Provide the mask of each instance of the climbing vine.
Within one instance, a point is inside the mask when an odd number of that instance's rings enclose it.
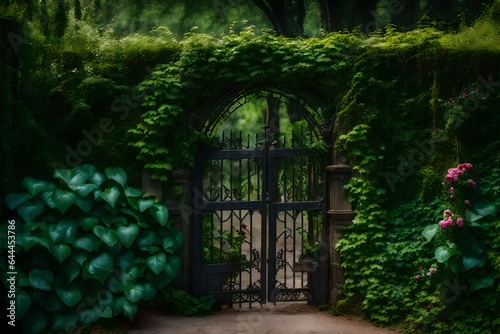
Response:
[[[192,167],[192,165],[182,166],[186,159],[179,159],[173,151],[165,147],[179,147],[185,140],[181,133],[192,133],[195,128],[200,128],[210,116],[210,109],[217,100],[236,89],[244,90],[259,87],[263,88],[275,85],[293,94],[324,99],[329,97],[329,92],[342,92],[342,80],[330,78],[348,77],[352,68],[349,64],[354,60],[353,56],[359,47],[359,38],[350,34],[336,33],[321,38],[301,39],[288,39],[267,33],[257,35],[253,27],[248,27],[238,34],[232,33],[219,38],[214,36],[190,34],[182,42],[183,50],[178,60],[173,63],[159,65],[153,72],[150,78],[144,81],[138,89],[144,94],[142,121],[131,131],[137,139],[131,144],[139,149],[139,158],[147,163],[145,167],[152,171],[153,177],[166,180],[170,171],[176,167]],[[327,119],[333,116],[331,111],[324,109],[323,116]],[[338,103],[333,96],[332,104]]]

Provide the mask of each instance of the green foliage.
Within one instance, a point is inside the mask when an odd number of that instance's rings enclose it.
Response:
[[[492,38],[497,41],[500,39],[499,22],[494,20],[498,20],[498,9],[499,5],[497,3],[492,9],[492,20],[488,19],[477,20],[471,27],[468,27],[455,34],[449,34],[442,37],[441,42],[445,47],[461,50],[481,50],[491,52],[499,52],[500,48],[499,43],[491,43],[486,41]]]
[[[202,228],[202,255],[204,263],[208,264],[225,263],[242,263],[248,266],[250,265],[246,255],[242,254],[242,245],[247,237],[249,232],[246,225],[242,223],[240,229],[234,228],[232,225],[230,229],[222,229],[217,226],[211,214],[207,214],[204,218]]]
[[[421,235],[426,222],[434,221],[445,209],[440,196],[424,201],[419,195],[413,200],[389,208],[382,206],[377,207],[379,212],[367,210],[372,204],[374,209],[385,200],[378,196],[369,196],[375,188],[373,184],[358,179],[366,172],[376,174],[378,159],[372,159],[363,169],[359,166],[365,157],[373,153],[373,148],[362,143],[370,139],[369,126],[359,125],[339,139],[339,145],[346,149],[348,156],[354,163],[356,170],[362,171],[346,185],[357,216],[337,245],[337,249],[343,259],[345,282],[342,293],[344,299],[336,306],[341,309],[350,302],[359,301],[363,313],[371,320],[382,323],[402,323],[402,329],[409,333],[419,332],[448,333],[460,332],[495,333],[499,324],[497,308],[498,290],[489,288],[493,284],[491,268],[476,261],[470,256],[464,261],[458,250],[448,247],[441,252],[435,253],[428,241],[437,234],[437,224],[429,225]],[[488,245],[497,245],[491,238],[499,234],[491,231],[496,225],[496,206],[491,203],[498,201],[498,180],[499,172],[496,167],[477,187],[485,187],[475,198],[478,206],[471,209],[471,230],[460,245],[464,249],[474,250],[479,258],[486,255],[493,260],[498,258],[498,250],[496,246],[484,248],[473,236],[485,236],[483,232],[490,233]],[[460,273],[467,273],[456,281],[454,272],[449,273],[441,263],[459,257],[465,268]],[[437,269],[436,273],[428,276],[429,268]],[[493,277],[498,280],[498,270],[494,271]],[[461,194],[457,186],[454,195]],[[477,271],[477,275],[470,275],[472,271]],[[450,196],[449,185],[446,190]],[[475,234],[474,229],[481,232]]]
[[[182,234],[168,222],[168,209],[157,202],[156,198],[144,197],[139,189],[128,186],[126,173],[120,168],[106,168],[103,174],[90,165],[81,165],[70,170],[60,169],[55,172],[56,183],[28,177],[21,182],[27,193],[11,193],[5,199],[9,209],[15,211],[19,217],[15,218],[16,248],[16,267],[19,286],[16,306],[18,307],[17,320],[21,322],[25,332],[36,333],[44,329],[56,332],[73,328],[77,323],[86,324],[121,314],[133,320],[138,308],[138,304],[149,300],[176,278],[180,269],[180,259],[176,254],[182,243]],[[2,225],[2,235],[6,235],[6,225]],[[2,243],[2,248],[6,249],[8,243]],[[2,268],[5,273],[5,261]]]
[[[215,121],[210,118],[219,116],[209,114],[218,102],[217,97],[226,98],[228,88],[251,82],[258,85],[285,82],[291,87],[295,87],[297,94],[317,96],[324,92],[340,89],[343,84],[339,81],[326,79],[332,76],[342,76],[350,73],[348,64],[352,59],[344,55],[343,51],[356,52],[357,37],[347,34],[337,33],[320,38],[302,39],[286,39],[266,33],[258,36],[252,27],[248,27],[238,34],[232,33],[219,38],[209,35],[188,34],[182,42],[182,51],[178,61],[157,66],[151,76],[138,87],[144,94],[142,121],[131,131],[137,139],[131,144],[139,149],[139,158],[146,163],[146,167],[155,178],[165,179],[170,171],[186,160],[192,162],[196,149],[187,151],[191,156],[180,159],[165,149],[166,143],[172,143],[173,147],[181,146],[186,138],[183,134],[192,134],[194,128],[202,128],[207,121]],[[311,82],[310,88],[302,85],[304,81]],[[231,94],[236,94],[233,98],[242,93],[236,89]],[[326,113],[325,118],[332,116]]]
[[[435,249],[435,257],[438,263],[444,263],[446,268],[460,281],[466,280],[469,293],[481,288],[490,287],[493,283],[493,278],[487,274],[487,270],[478,270],[485,266],[488,241],[485,234],[484,229],[489,229],[489,225],[481,223],[481,219],[487,216],[496,216],[498,208],[495,203],[479,199],[474,196],[474,190],[476,190],[476,182],[471,179],[472,164],[461,164],[457,167],[449,169],[444,182],[444,197],[447,202],[447,208],[443,214],[443,218],[439,223],[427,226],[422,234],[429,243],[435,236],[438,236],[440,246]],[[474,272],[469,270],[475,268]]]
[[[171,289],[167,289],[165,292],[165,296],[168,310],[174,314],[177,314],[185,316],[204,316],[212,314],[212,309],[215,304],[216,300],[213,296],[209,295],[203,296],[198,298],[183,290]]]

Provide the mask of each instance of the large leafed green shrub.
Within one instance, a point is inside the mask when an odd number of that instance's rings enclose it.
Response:
[[[141,190],[127,185],[127,174],[120,168],[106,168],[103,174],[90,165],[82,165],[69,170],[60,169],[55,172],[56,182],[48,182],[28,177],[21,182],[27,193],[10,193],[5,199],[11,211],[9,224],[2,225],[2,236],[7,236],[7,226],[15,226],[15,249],[14,268],[3,256],[0,265],[3,273],[16,271],[16,320],[26,333],[36,333],[46,330],[56,333],[70,331],[80,324],[89,324],[101,318],[109,318],[122,314],[133,320],[140,302],[152,300],[155,295],[177,277],[180,266],[180,258],[175,254],[182,244],[182,233],[170,225],[168,210],[154,198],[142,194]],[[3,252],[9,243],[2,241]]]

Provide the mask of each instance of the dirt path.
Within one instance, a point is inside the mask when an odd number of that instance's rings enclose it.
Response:
[[[284,303],[275,305],[270,304],[260,307],[237,309],[239,308],[226,309],[206,317],[186,317],[147,313],[140,314],[134,323],[134,327],[129,330],[129,334],[196,334],[230,334],[234,333],[257,334],[270,333],[277,334],[308,333],[343,334],[393,334],[397,332],[375,326],[359,319],[341,316],[336,317],[326,312],[322,312],[316,307],[301,303]]]

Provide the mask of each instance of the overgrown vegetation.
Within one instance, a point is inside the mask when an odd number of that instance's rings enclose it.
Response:
[[[177,277],[180,267],[180,259],[176,254],[181,245],[183,237],[180,231],[172,227],[168,219],[168,209],[154,198],[142,196],[141,190],[127,185],[127,174],[120,168],[107,168],[104,175],[90,165],[83,165],[70,170],[57,169],[55,176],[58,182],[48,182],[28,177],[23,180],[22,185],[27,192],[9,194],[6,199],[9,209],[16,210],[18,216],[11,214],[7,224],[2,224],[2,236],[10,242],[2,242],[2,251],[9,250],[9,271],[6,257],[1,263],[3,280],[7,281],[7,272],[16,271],[16,320],[24,333],[38,333],[44,331],[60,332],[73,331],[78,324],[88,325],[102,318],[110,318],[123,314],[133,321],[140,302],[150,301],[164,288]]]
[[[19,38],[7,41],[7,49],[22,50],[2,57],[0,92],[3,104],[0,136],[2,140],[2,194],[22,191],[21,184],[31,193],[8,198],[10,208],[1,208],[13,220],[11,209],[17,209],[26,223],[19,226],[20,272],[20,296],[30,317],[35,320],[28,326],[60,326],[70,323],[94,321],[95,315],[84,312],[80,320],[73,309],[85,289],[95,295],[104,282],[112,280],[110,268],[135,276],[140,282],[116,293],[114,308],[103,303],[100,317],[124,313],[132,318],[139,295],[148,296],[159,287],[140,280],[153,270],[145,259],[164,253],[162,244],[129,244],[130,237],[108,246],[121,231],[151,230],[133,220],[152,209],[141,210],[138,203],[113,176],[106,179],[120,192],[114,209],[110,203],[116,191],[95,188],[91,182],[77,183],[61,175],[61,189],[43,182],[53,173],[53,168],[70,167],[82,172],[86,162],[101,168],[111,165],[125,166],[130,176],[129,184],[136,184],[144,168],[160,180],[168,180],[172,169],[193,166],[196,153],[211,146],[212,141],[202,131],[206,121],[214,121],[213,109],[221,100],[247,89],[274,87],[312,106],[326,120],[335,118],[334,148],[346,154],[356,173],[346,187],[357,216],[336,248],[342,255],[346,281],[339,309],[358,300],[365,317],[382,324],[402,323],[408,332],[460,333],[494,333],[499,330],[500,226],[499,216],[489,216],[488,247],[485,251],[494,280],[493,287],[456,295],[452,303],[442,303],[442,287],[430,280],[423,284],[415,279],[421,268],[426,271],[435,265],[434,247],[427,242],[420,232],[446,209],[438,197],[443,175],[450,166],[467,161],[475,166],[484,198],[499,205],[500,183],[500,140],[498,132],[500,120],[499,12],[500,4],[498,0],[487,15],[473,25],[456,32],[442,32],[423,22],[421,28],[403,33],[391,26],[368,35],[361,32],[324,34],[314,38],[285,38],[250,27],[220,36],[190,33],[179,41],[163,26],[148,34],[118,37],[112,30],[69,18],[63,38],[54,38],[44,30],[61,29],[34,20],[21,24]],[[207,313],[212,301],[189,299],[179,292],[170,295],[187,314],[199,315]],[[90,201],[113,215],[128,216],[111,222],[106,216],[84,220]],[[128,245],[141,255],[133,265],[122,267],[117,258]],[[61,236],[59,224],[76,233]],[[66,273],[58,272],[67,266],[74,267]],[[27,255],[37,253],[34,262]],[[22,67],[15,66],[18,55]],[[72,193],[75,199],[67,209]],[[78,270],[81,275],[67,277]],[[138,284],[149,288],[133,288]]]

